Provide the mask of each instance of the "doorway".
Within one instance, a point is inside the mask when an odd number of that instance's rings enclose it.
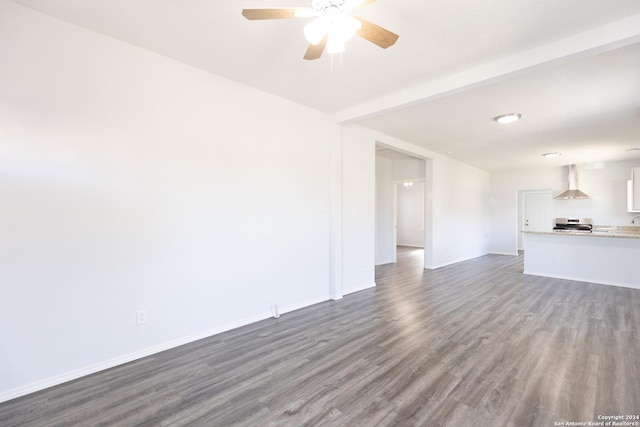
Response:
[[[519,203],[518,244],[518,250],[524,250],[523,246],[522,231],[551,231],[553,226],[552,221],[553,221],[552,204],[553,199],[552,194],[552,190],[548,189],[542,190],[523,190],[519,191]]]
[[[425,159],[421,159],[392,149],[379,143],[376,147],[376,206],[375,219],[376,223],[375,238],[375,265],[395,263],[397,259],[397,244],[425,248],[427,240],[431,238],[425,230],[430,229],[426,226],[428,218],[426,202],[428,190],[427,179],[427,163]],[[423,266],[429,265],[425,253]]]

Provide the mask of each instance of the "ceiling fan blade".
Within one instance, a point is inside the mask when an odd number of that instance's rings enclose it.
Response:
[[[242,14],[246,19],[251,20],[285,19],[298,18],[313,16],[313,11],[308,8],[282,8],[278,9],[243,9]]]
[[[362,23],[362,27],[356,32],[359,36],[385,49],[393,45],[400,36],[382,27],[363,18],[354,16],[354,18]]]
[[[327,41],[328,37],[326,34],[323,39],[317,45],[309,44],[308,48],[304,56],[304,60],[314,60],[320,58],[325,48]]]

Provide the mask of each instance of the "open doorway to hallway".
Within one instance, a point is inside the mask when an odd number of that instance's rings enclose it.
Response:
[[[398,245],[397,248],[398,263],[402,262],[408,267],[412,268],[415,267],[419,267],[423,270],[424,248],[415,247]]]
[[[398,246],[404,246],[422,249],[424,255],[425,239],[425,222],[426,164],[425,160],[399,152],[382,145],[376,145],[376,245],[375,264],[379,265],[397,262]]]

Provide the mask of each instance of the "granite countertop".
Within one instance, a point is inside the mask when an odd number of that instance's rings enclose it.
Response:
[[[581,232],[563,231],[559,232],[549,231],[524,231],[525,233],[532,234],[539,234],[556,235],[560,236],[564,235],[603,238],[617,238],[636,239],[640,239],[640,226],[625,226],[595,225],[591,233],[585,232]]]

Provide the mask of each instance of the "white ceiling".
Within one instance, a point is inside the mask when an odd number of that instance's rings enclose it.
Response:
[[[92,0],[11,0],[59,18],[328,113],[341,123],[358,123],[487,170],[497,170],[613,160],[640,159],[640,151],[625,151],[640,146],[640,0],[380,0],[357,10],[357,14],[401,35],[397,43],[386,51],[358,37],[348,43],[342,58],[325,56],[316,62],[301,60],[307,46],[301,31],[307,20],[248,21],[241,16],[241,8],[310,7],[311,0]],[[500,126],[490,119],[505,112],[522,112],[523,120],[508,126]],[[544,159],[539,154],[557,150],[564,154],[556,160]]]

